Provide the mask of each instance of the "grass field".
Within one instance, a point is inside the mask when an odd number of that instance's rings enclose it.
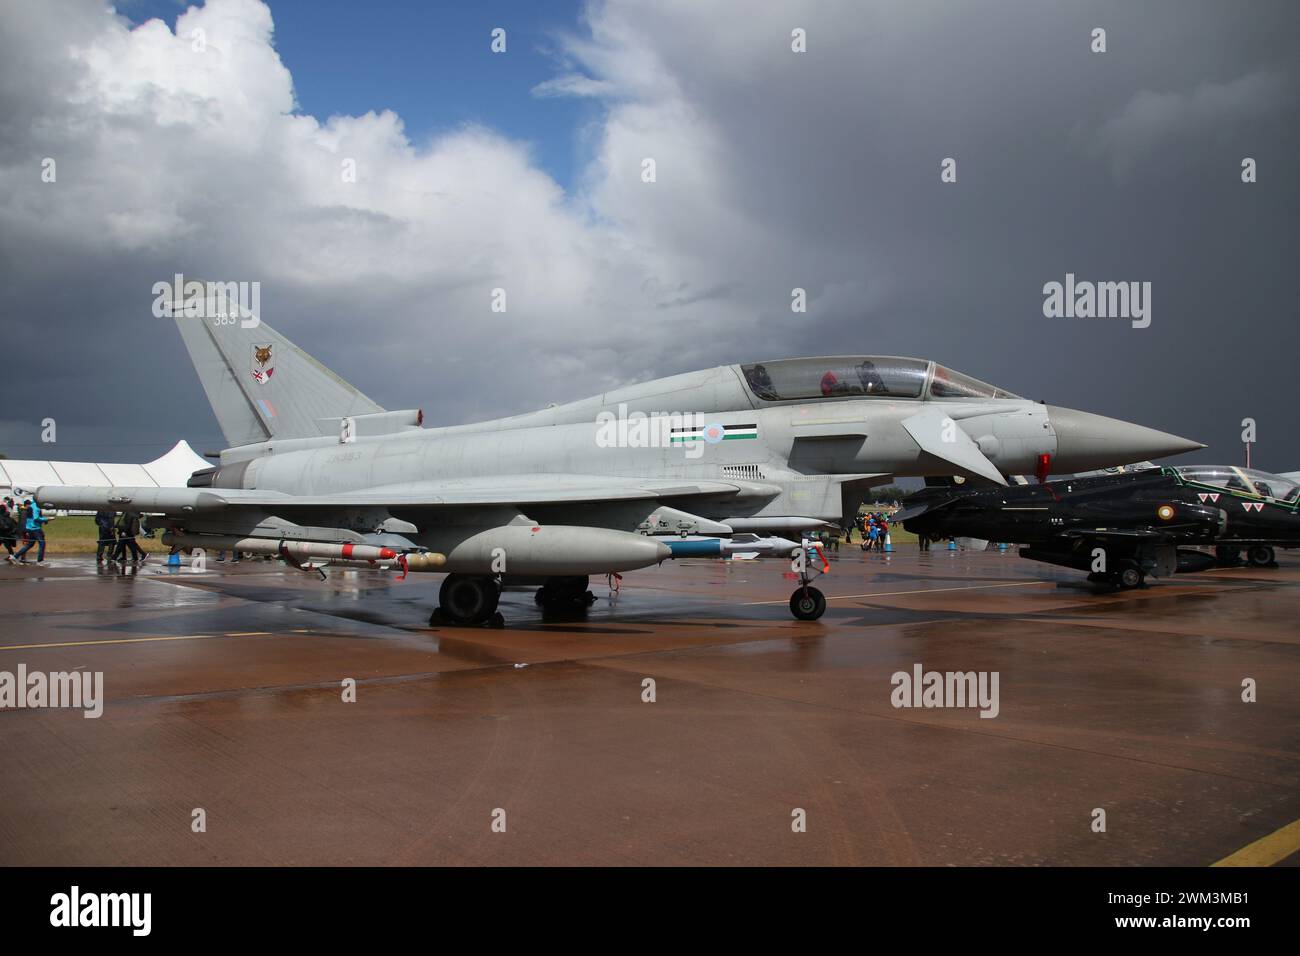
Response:
[[[97,529],[91,516],[66,516],[52,519],[46,526],[47,554],[65,555],[94,553],[96,549]],[[139,537],[136,543],[148,553],[166,553],[167,549],[157,537],[150,539]],[[916,536],[900,529],[891,529],[891,540],[894,545],[915,544]],[[855,531],[854,546],[860,544],[861,536]],[[30,557],[34,552],[28,552]]]

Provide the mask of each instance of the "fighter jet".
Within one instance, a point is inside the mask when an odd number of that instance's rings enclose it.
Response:
[[[1215,552],[1220,564],[1236,564],[1240,552],[1244,551],[1246,563],[1256,567],[1275,566],[1275,548],[1291,549],[1300,546],[1300,484],[1295,477],[1233,466],[1192,465],[1176,467],[1180,481],[1201,501],[1219,504],[1227,514],[1227,528],[1215,541]]]
[[[1247,548],[1251,564],[1270,564],[1274,546],[1300,546],[1299,486],[1283,478],[1238,468],[1214,466],[1183,466],[1070,478],[1034,485],[965,490],[931,487],[908,497],[896,517],[909,531],[932,538],[971,537],[1024,545],[1019,554],[1025,558],[1090,572],[1089,580],[1113,588],[1141,587],[1147,576],[1168,577],[1174,573],[1204,570],[1214,565],[1215,557],[1195,547]]]
[[[503,624],[496,606],[503,586],[536,586],[542,607],[582,606],[590,575],[623,572],[702,552],[700,538],[741,534],[798,536],[807,529],[839,524],[855,512],[867,489],[899,475],[961,475],[1001,485],[1006,474],[1097,467],[1195,450],[1201,444],[1134,424],[1024,399],[928,360],[886,357],[795,358],[713,368],[664,378],[510,418],[452,427],[424,428],[422,410],[386,410],[258,319],[229,321],[209,288],[208,297],[173,301],[175,320],[228,444],[215,465],[195,472],[184,489],[101,487],[35,489],[38,501],[59,508],[124,510],[152,515],[168,541],[186,549],[222,549],[278,555],[293,563],[329,560],[396,563],[405,571],[446,571],[431,623]],[[795,616],[813,620],[825,610],[825,598],[810,582],[817,564],[794,555],[801,582],[790,602]]]

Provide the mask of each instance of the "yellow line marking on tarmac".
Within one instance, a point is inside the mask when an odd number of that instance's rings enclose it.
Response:
[[[945,588],[918,589],[890,592],[879,592],[851,595],[826,595],[827,601],[837,600],[894,596],[972,590],[1019,587],[1048,584],[1052,582],[1034,581],[1003,584],[951,587]],[[745,602],[747,606],[788,604],[788,600]]]
[[[54,648],[91,646],[189,640],[210,639],[220,637],[264,636],[272,632],[243,632],[239,633],[186,635],[180,636],[159,636],[123,639],[115,639],[88,641],[45,643],[0,646],[0,651],[11,650]]]
[[[1215,867],[1258,867],[1271,866],[1292,855],[1300,850],[1300,820],[1297,820],[1252,843],[1219,861],[1211,865]]]

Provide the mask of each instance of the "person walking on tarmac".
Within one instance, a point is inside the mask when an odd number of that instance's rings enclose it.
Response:
[[[39,544],[36,565],[44,565],[45,541],[44,526],[48,520],[41,512],[39,505],[33,499],[28,499],[24,504],[26,540],[23,546],[15,555],[16,561],[21,564],[28,563],[24,557],[34,544]]]
[[[97,539],[96,564],[103,564],[107,555],[107,560],[112,561],[116,541],[114,527],[116,516],[115,512],[102,510],[95,513],[94,521],[98,530]]]
[[[27,520],[30,515],[30,502],[25,501],[15,507],[16,521],[19,541],[26,542],[27,538]]]
[[[117,563],[125,564],[127,551],[131,552],[131,560],[134,565],[147,559],[147,554],[136,544],[136,538],[139,533],[139,520],[137,516],[129,512],[123,512],[117,522],[118,539],[113,558]]]
[[[15,550],[17,530],[17,523],[8,506],[8,498],[6,504],[0,506],[0,542],[7,551],[6,560],[12,562]]]

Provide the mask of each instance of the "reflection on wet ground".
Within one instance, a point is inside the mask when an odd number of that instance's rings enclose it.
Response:
[[[619,595],[593,580],[597,603],[581,620],[544,620],[528,590],[503,595],[504,630],[426,626],[441,577],[332,570],[327,581],[265,561],[216,566],[201,575],[149,563],[130,574],[97,571],[92,559],[55,558],[46,568],[0,568],[0,672],[103,671],[107,703],[98,721],[64,709],[0,711],[0,862],[33,864],[358,863],[1208,864],[1300,817],[1300,564],[1285,554],[1278,569],[1213,571],[1118,594],[1095,594],[1075,573],[1024,562],[1011,552],[868,555],[851,549],[834,556],[827,615],[817,623],[794,622],[784,605],[792,588],[779,562],[682,561],[627,575]],[[894,708],[894,674],[923,670],[998,673],[999,716],[983,720],[974,708]],[[190,832],[193,808],[208,811],[208,833]],[[1107,809],[1108,833],[1092,832],[1093,809]],[[791,832],[793,809],[807,811],[807,833]],[[490,831],[495,808],[507,810],[507,833]],[[1256,681],[1257,703],[1242,702],[1242,681]]]

